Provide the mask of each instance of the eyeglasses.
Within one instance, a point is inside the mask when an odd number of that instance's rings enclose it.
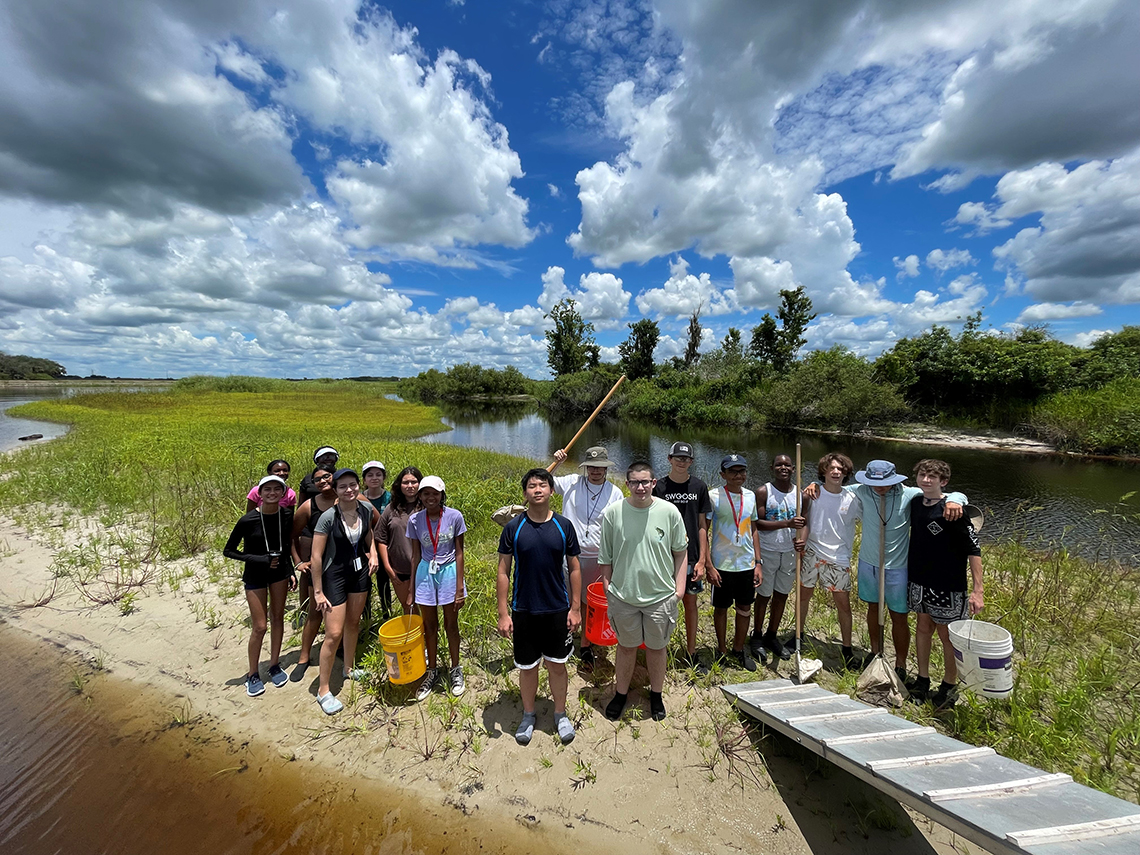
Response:
[[[627,484],[631,489],[646,488],[651,487],[654,483],[652,479],[648,480],[627,480]]]

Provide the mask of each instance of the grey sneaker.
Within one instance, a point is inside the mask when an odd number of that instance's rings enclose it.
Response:
[[[416,701],[422,701],[430,695],[439,678],[439,673],[437,668],[428,668],[418,689],[415,696]]]
[[[463,695],[466,689],[462,666],[456,666],[449,671],[450,691],[453,696],[458,697]]]

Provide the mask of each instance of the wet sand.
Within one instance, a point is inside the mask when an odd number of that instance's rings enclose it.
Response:
[[[6,659],[5,673],[22,678],[0,711],[7,723],[2,744],[29,744],[5,770],[0,806],[15,807],[14,819],[0,825],[0,844],[6,852],[131,852],[121,841],[134,835],[147,842],[136,850],[267,852],[283,851],[436,852],[606,851],[675,853],[750,852],[950,854],[957,838],[814,757],[804,757],[786,739],[747,731],[715,687],[697,687],[672,678],[666,688],[667,720],[611,724],[600,712],[612,689],[571,677],[571,714],[582,717],[576,742],[564,748],[545,731],[523,748],[512,739],[520,714],[516,674],[494,675],[468,661],[468,694],[457,704],[439,696],[419,706],[377,702],[333,682],[349,709],[333,719],[322,715],[314,700],[316,677],[247,699],[242,682],[246,639],[244,598],[222,599],[199,560],[181,564],[189,574],[174,591],[151,584],[124,616],[115,605],[94,606],[66,579],[53,586],[51,542],[0,522],[0,616],[6,624],[0,644],[18,632],[26,638]],[[57,802],[43,796],[60,788],[57,757],[70,753],[86,757]],[[551,703],[539,699],[539,729],[551,728]],[[43,720],[47,730],[32,740],[21,734]],[[73,531],[47,531],[59,543],[79,536]],[[217,625],[195,618],[213,607]],[[296,648],[286,647],[285,668],[296,662]],[[142,770],[124,764],[141,758]]]

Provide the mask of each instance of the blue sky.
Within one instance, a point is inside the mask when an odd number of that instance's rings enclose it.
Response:
[[[545,376],[545,315],[557,299],[574,297],[611,360],[630,323],[648,316],[662,325],[659,361],[682,352],[688,315],[701,306],[705,350],[715,348],[731,325],[747,332],[778,304],[780,288],[804,286],[819,311],[807,347],[843,345],[870,356],[938,322],[954,327],[978,309],[995,332],[1044,323],[1061,339],[1083,345],[1140,317],[1140,64],[1133,58],[1140,17],[1136,4],[1103,0],[899,4],[885,0],[818,0],[794,4],[717,0],[360,3],[355,0],[247,2],[0,0],[0,47],[9,70],[0,81],[0,350],[55,358],[74,372],[156,377],[201,372],[290,376],[401,375],[469,360]]]

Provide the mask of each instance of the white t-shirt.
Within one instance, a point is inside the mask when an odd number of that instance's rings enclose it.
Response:
[[[797,499],[795,485],[786,493],[776,488],[774,484],[770,482],[765,485],[767,490],[766,506],[760,510],[760,519],[784,521],[793,519],[796,514]],[[784,528],[766,531],[762,528],[758,531],[762,554],[775,553],[788,553],[794,550],[795,528]]]
[[[841,490],[837,495],[821,488],[818,498],[812,502],[808,511],[809,534],[807,548],[820,558],[841,568],[850,568],[855,532],[855,523],[861,517],[862,505],[858,495],[851,491]]]
[[[587,478],[579,473],[554,478],[555,492],[564,497],[562,514],[570,520],[575,528],[582,555],[596,559],[600,545],[602,512],[609,506],[625,499],[620,489],[607,480],[601,485],[590,484]]]

